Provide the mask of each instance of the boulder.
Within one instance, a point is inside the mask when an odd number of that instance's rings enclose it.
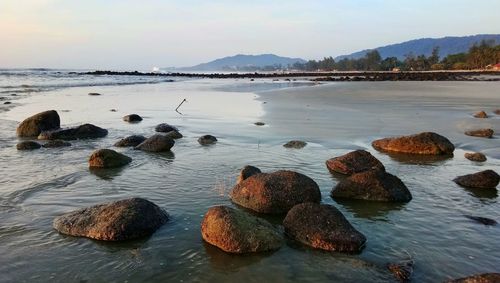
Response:
[[[136,149],[149,152],[161,152],[168,151],[174,146],[175,142],[174,140],[168,137],[159,134],[155,134],[144,141],[135,147],[135,149]]]
[[[283,145],[285,148],[289,148],[300,149],[306,146],[307,144],[306,142],[297,140],[293,140],[288,142]]]
[[[108,134],[107,130],[91,124],[84,124],[79,126],[70,128],[62,129],[51,131],[45,131],[41,133],[38,137],[39,140],[55,140],[53,139],[68,140],[87,139],[100,138],[104,137]]]
[[[473,275],[471,276],[447,281],[444,283],[496,283],[500,282],[500,273],[485,273],[481,274]]]
[[[114,144],[115,147],[134,147],[140,144],[146,140],[146,139],[144,136],[140,135],[134,135],[123,138]]]
[[[41,132],[46,131],[50,131],[55,130],[60,128],[60,118],[58,114],[55,110],[50,110],[48,111],[42,112],[28,118],[21,122],[18,126],[16,132],[18,137],[34,137],[38,136]]]
[[[61,140],[51,140],[42,145],[45,148],[53,148],[66,147],[71,146],[71,143]]]
[[[168,221],[168,214],[152,202],[141,198],[132,198],[103,204],[81,209],[56,217],[53,222],[53,228],[63,234],[74,236],[85,237],[98,240],[111,241],[117,241],[134,239],[150,235]]]
[[[203,239],[207,242],[221,249],[226,252],[240,254],[245,253],[262,252],[276,250],[280,248],[283,242],[282,236],[278,230],[274,228],[271,224],[264,220],[241,211],[225,206],[216,206],[210,208],[204,216],[201,226],[201,231]]]
[[[459,185],[465,187],[474,188],[495,189],[498,184],[500,180],[500,176],[496,172],[492,170],[486,170],[477,173],[460,176],[456,177],[453,181]]]
[[[335,199],[356,199],[372,201],[393,202],[409,202],[412,198],[411,193],[405,185],[399,178],[384,171],[378,170],[370,170],[354,174],[341,181],[335,186],[331,192],[331,197]]]
[[[143,120],[142,117],[137,114],[130,114],[128,115],[127,115],[123,117],[123,121],[132,123],[139,122]]]
[[[332,158],[326,161],[326,165],[328,169],[331,173],[338,173],[347,175],[351,175],[355,173],[361,172],[372,169],[379,169],[385,171],[384,165],[376,158],[367,151],[363,150],[356,150],[343,155],[338,157]]]
[[[431,155],[451,155],[456,147],[446,138],[438,134],[431,132],[424,132],[414,135],[380,139],[372,142],[372,146],[377,150],[391,152],[408,154]]]
[[[479,162],[485,162],[487,159],[485,155],[479,152],[474,152],[476,153],[466,153],[465,152],[464,157],[472,161]]]
[[[494,131],[491,129],[477,129],[479,130],[473,130],[467,131],[466,130],[465,135],[476,137],[491,138],[493,137]]]
[[[292,239],[314,248],[331,251],[344,252],[360,252],[363,248],[366,241],[365,236],[353,227],[338,209],[331,205],[312,203],[303,203],[295,206],[288,212],[283,222],[286,235]]]
[[[294,205],[305,202],[320,202],[321,198],[319,187],[315,181],[305,175],[291,171],[282,170],[271,173],[262,173],[253,175],[247,178],[233,188],[230,194],[231,200],[235,203],[242,206],[260,213],[277,214],[287,213]]]
[[[94,168],[114,168],[121,167],[131,162],[132,160],[131,158],[125,155],[109,149],[100,149],[93,152],[89,159],[89,167]]]
[[[473,116],[476,118],[488,118],[488,116],[486,112],[484,111],[478,111],[480,112],[476,112]]]
[[[201,145],[208,145],[213,144],[217,142],[217,138],[211,135],[204,135],[199,138],[198,141]]]
[[[32,141],[22,141],[16,145],[17,150],[32,150],[41,148],[41,146],[39,143]]]
[[[173,130],[169,132],[164,135],[173,139],[178,139],[183,138],[183,135],[179,132],[177,130]]]
[[[241,170],[237,180],[237,184],[241,183],[244,180],[253,175],[261,173],[261,171],[259,168],[252,166],[248,165],[244,167]]]
[[[166,123],[163,123],[156,126],[155,129],[156,132],[160,132],[167,133],[171,131],[178,131],[178,129],[177,128]]]

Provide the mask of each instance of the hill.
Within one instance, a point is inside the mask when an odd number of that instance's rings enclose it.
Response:
[[[364,50],[350,54],[336,57],[335,60],[338,61],[344,58],[353,59],[358,59],[364,56],[368,51],[377,50],[383,59],[389,57],[396,57],[400,60],[403,60],[407,54],[412,53],[415,55],[420,55],[422,54],[427,56],[431,55],[432,49],[437,46],[440,48],[440,57],[443,58],[450,54],[466,52],[473,44],[478,43],[483,40],[491,40],[496,42],[496,44],[500,44],[500,34],[484,34],[480,35],[457,37],[431,38],[425,38],[413,40],[401,43],[395,44]]]

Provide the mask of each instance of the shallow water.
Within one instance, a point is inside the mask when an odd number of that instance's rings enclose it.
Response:
[[[466,218],[465,214],[500,219],[497,190],[488,193],[461,188],[451,181],[455,176],[487,169],[500,170],[500,142],[496,139],[486,140],[462,136],[462,127],[488,125],[499,131],[499,117],[481,121],[470,116],[476,109],[492,110],[499,105],[498,83],[346,83],[295,87],[275,91],[277,84],[269,81],[194,80],[182,82],[121,86],[75,87],[26,96],[16,101],[17,107],[0,114],[0,272],[0,281],[103,282],[115,281],[142,282],[327,282],[385,282],[393,280],[384,267],[387,263],[405,259],[409,254],[415,261],[414,282],[437,282],[474,273],[500,271],[500,226],[485,226]],[[219,204],[232,205],[227,197],[240,168],[249,163],[266,171],[292,169],[312,177],[320,185],[323,203],[334,204],[368,240],[366,248],[358,256],[318,251],[290,242],[274,253],[243,256],[229,255],[203,242],[200,233],[200,222],[208,207]],[[149,238],[123,243],[108,243],[60,235],[50,226],[54,217],[74,209],[131,196],[145,197],[166,209],[173,218]],[[341,177],[329,174],[324,164],[325,160],[358,148],[366,148],[384,163],[388,171],[400,177],[412,192],[413,200],[405,205],[358,202],[335,203],[328,194]],[[87,141],[73,141],[70,148],[44,149],[28,152],[16,152],[15,128],[18,122],[28,116],[47,109],[58,109],[63,125],[68,126],[88,122],[110,129],[107,138]],[[129,149],[116,149],[134,158],[130,165],[117,170],[91,171],[87,168],[87,158],[94,149],[109,147],[118,139],[130,134],[152,135],[155,124],[166,122],[178,126],[185,137],[177,141],[170,154],[151,154]],[[381,154],[369,147],[372,140],[384,136],[415,133],[422,130],[435,130],[450,138],[457,146],[454,158],[441,160],[419,159]],[[463,157],[464,152],[471,149],[484,151],[490,159],[484,164],[473,163]],[[296,137],[310,142],[303,150],[284,149],[281,144]],[[220,140],[215,146],[203,147],[196,142],[197,137],[208,132]],[[141,114],[145,120],[136,124],[124,123],[120,117],[131,113]],[[181,115],[172,110],[185,98],[189,101],[180,107]],[[279,227],[282,219],[278,217],[265,217]],[[94,91],[103,93],[97,97],[86,95]],[[264,127],[254,126],[257,121],[266,122]]]

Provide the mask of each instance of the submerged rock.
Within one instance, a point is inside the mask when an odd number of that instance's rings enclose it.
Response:
[[[390,271],[399,282],[410,282],[411,276],[413,272],[413,269],[414,261],[410,259],[402,262],[395,263],[391,263],[387,265],[388,270]]]
[[[166,123],[161,123],[155,127],[155,131],[157,132],[161,132],[166,133],[173,131],[178,131],[178,129],[177,128]]]
[[[201,231],[203,239],[207,242],[229,253],[246,253],[272,251],[280,248],[283,242],[282,236],[278,230],[274,228],[271,224],[264,220],[241,211],[225,206],[216,206],[210,208],[204,216],[201,226]]]
[[[496,283],[500,282],[500,273],[484,273],[482,274],[472,275],[472,276],[451,280],[446,281],[445,283]]]
[[[32,150],[41,148],[41,146],[39,143],[32,141],[22,141],[16,145],[17,150]]]
[[[377,169],[385,171],[384,165],[376,158],[367,151],[363,150],[357,150],[348,153],[344,155],[338,157],[332,158],[326,161],[326,165],[328,169],[331,173],[339,173],[347,175],[351,175],[355,173],[361,172],[372,169]]]
[[[466,135],[470,136],[488,138],[492,138],[494,131],[491,129],[477,129],[479,130],[474,130],[466,131],[465,134]]]
[[[143,120],[143,118],[137,114],[131,114],[127,115],[123,117],[123,121],[132,123],[137,122],[139,122]]]
[[[235,186],[230,193],[230,198],[234,203],[261,213],[278,214],[285,213],[297,204],[305,202],[315,202],[319,203],[321,199],[321,194],[318,186],[316,182],[310,178],[297,172],[283,170],[270,173],[262,173],[253,175],[247,178]]]
[[[45,148],[53,148],[66,147],[71,146],[71,143],[61,140],[51,140],[42,145]]]
[[[63,234],[91,238],[96,240],[115,241],[134,239],[146,236],[151,234],[168,221],[168,214],[152,202],[141,198],[132,198],[103,204],[81,209],[56,217],[53,222],[53,228]]]
[[[164,135],[173,139],[178,139],[183,138],[183,135],[179,132],[177,130],[173,130],[169,132]]]
[[[48,110],[50,111],[45,111],[32,116],[26,119],[19,124],[16,131],[18,137],[34,137],[38,136],[41,132],[55,130],[60,128],[60,118],[58,114],[55,110]]]
[[[459,176],[452,181],[462,186],[472,188],[478,188],[493,189],[497,186],[500,181],[500,177],[495,171],[491,170],[486,170],[477,173]]]
[[[256,167],[248,165],[244,167],[241,170],[237,180],[237,184],[241,183],[244,180],[253,175],[257,174],[262,173],[260,169]]]
[[[496,225],[497,223],[498,222],[494,220],[489,218],[476,216],[466,215],[464,215],[465,217],[480,223],[489,226]]]
[[[140,144],[146,140],[146,139],[144,136],[140,135],[134,135],[123,138],[114,144],[115,147],[134,147]]]
[[[464,156],[466,158],[469,160],[477,162],[485,162],[487,159],[485,155],[479,152],[474,152],[476,153],[465,153]]]
[[[486,112],[484,111],[478,111],[480,112],[476,112],[473,116],[476,118],[488,118],[488,116]]]
[[[455,148],[453,144],[446,138],[438,134],[431,132],[424,132],[414,135],[380,139],[372,142],[372,146],[378,150],[399,153],[425,155],[452,155]]]
[[[79,126],[71,128],[62,129],[51,131],[45,131],[41,133],[38,137],[39,140],[55,140],[53,139],[68,140],[87,139],[100,138],[104,137],[108,134],[107,130],[91,124],[84,124]]]
[[[208,145],[213,144],[217,142],[217,138],[211,135],[204,135],[199,138],[198,141],[201,145]]]
[[[293,140],[288,142],[283,145],[285,148],[289,148],[300,149],[306,146],[307,144],[306,142],[297,140]]]
[[[303,203],[295,206],[288,212],[283,222],[286,235],[295,240],[311,247],[330,251],[345,252],[360,252],[363,248],[366,241],[366,237],[352,226],[339,210],[330,205],[313,203]]]
[[[412,198],[411,193],[405,185],[399,178],[384,171],[374,169],[354,174],[338,183],[333,189],[331,193],[332,198],[338,198],[357,199],[373,201],[396,202],[409,202]]]
[[[131,158],[125,155],[109,149],[100,149],[93,152],[89,159],[89,167],[94,168],[114,168],[121,167],[131,162],[132,160]]]
[[[175,142],[174,140],[168,137],[159,134],[155,134],[144,141],[135,147],[135,149],[136,149],[149,152],[161,152],[168,151],[174,146]]]

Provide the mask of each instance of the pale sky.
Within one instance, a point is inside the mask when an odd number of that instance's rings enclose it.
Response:
[[[0,68],[27,67],[110,69],[141,69],[148,70],[153,67],[188,66],[235,54],[250,54],[273,53],[277,55],[310,59],[341,55],[364,49],[425,37],[459,36],[491,33],[500,34],[500,0],[332,0],[328,1],[298,0],[254,0],[250,1],[218,0],[209,1],[191,0],[176,1],[162,0],[83,0],[0,0]]]

